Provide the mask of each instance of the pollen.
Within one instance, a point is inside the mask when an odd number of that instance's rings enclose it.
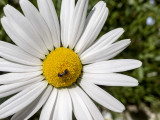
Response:
[[[53,85],[53,86],[58,88],[62,87],[66,87],[70,86],[74,83],[75,83],[77,79],[78,79],[81,74],[82,69],[82,65],[78,55],[72,50],[67,48],[61,47],[60,48],[56,48],[55,50],[50,52],[50,53],[43,62],[43,75],[44,75],[46,80],[47,80],[49,84]]]

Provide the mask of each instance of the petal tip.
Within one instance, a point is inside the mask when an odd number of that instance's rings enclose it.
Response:
[[[126,107],[122,104],[121,108],[115,112],[121,113],[124,112],[125,108]]]
[[[142,62],[139,60],[135,60],[135,63],[137,67],[138,68],[142,66]]]
[[[125,31],[124,28],[119,28],[120,31],[123,32]]]
[[[127,39],[125,40],[128,45],[131,43],[131,39]]]

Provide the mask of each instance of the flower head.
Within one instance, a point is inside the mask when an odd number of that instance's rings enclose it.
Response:
[[[4,8],[5,16],[0,20],[6,32],[16,45],[0,41],[0,67],[0,71],[8,72],[0,76],[0,98],[12,95],[13,96],[0,105],[0,118],[4,118],[13,115],[12,120],[26,120],[30,118],[42,107],[40,118],[40,120],[51,120],[49,119],[58,120],[72,120],[72,112],[78,120],[103,120],[101,113],[90,98],[110,110],[117,112],[122,112],[125,108],[120,102],[98,86],[96,85],[113,86],[137,86],[138,84],[137,80],[129,76],[117,73],[137,68],[141,66],[141,62],[137,60],[127,59],[108,60],[114,57],[126,48],[130,44],[130,40],[128,39],[115,42],[122,34],[125,31],[121,28],[115,29],[107,33],[98,39],[97,38],[108,16],[108,9],[103,1],[98,2],[91,11],[87,17],[88,0],[78,0],[76,4],[74,0],[62,0],[60,19],[60,25],[52,0],[37,0],[38,6],[38,10],[27,0],[20,0],[20,5],[24,14],[24,15],[10,5],[6,5]]]

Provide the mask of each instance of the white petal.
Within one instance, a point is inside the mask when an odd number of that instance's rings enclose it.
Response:
[[[46,82],[40,82],[36,84],[35,84],[19,93],[9,99],[0,105],[0,118],[2,119],[14,114],[15,113],[21,110],[27,106],[37,98],[43,91],[46,87],[48,83]]]
[[[112,44],[114,42],[123,34],[124,30],[123,28],[119,28],[115,29],[107,33],[101,37],[90,47],[79,56],[84,56],[92,51],[96,51],[103,48],[104,47],[108,46]]]
[[[106,8],[106,4],[102,1],[101,1],[99,2],[98,2],[91,12],[87,21],[86,27],[84,32],[80,39],[75,48],[75,52],[79,54],[80,54],[86,49],[91,46],[99,34],[107,18],[108,14],[108,8]]]
[[[60,46],[60,28],[58,19],[56,11],[53,3],[52,0],[37,0],[39,9],[41,14],[43,17],[48,26],[52,36],[53,43],[56,48],[59,48]]]
[[[26,89],[25,89],[19,93],[15,95],[0,105],[0,109],[4,107],[10,103],[11,102],[12,102],[23,95],[30,91],[36,87],[41,85],[41,82],[37,82],[39,83],[36,83]]]
[[[134,78],[129,76],[116,73],[104,74],[98,74],[84,73],[82,76],[82,80],[91,82],[95,84],[109,86],[136,86],[138,85],[138,81]]]
[[[80,87],[77,86],[72,88],[81,98],[87,107],[94,120],[104,120],[103,116],[102,115],[96,106],[92,101]]]
[[[8,35],[12,40],[15,44],[16,44],[22,49],[32,55],[36,57],[41,59],[45,59],[45,55],[42,54],[32,47],[26,42],[22,39],[24,38],[20,36],[18,32],[17,34],[18,30],[16,33],[15,28],[13,28],[9,21],[9,19],[5,17],[4,16],[1,20],[2,25],[4,29]]]
[[[122,40],[111,45],[107,46],[105,46],[96,51],[92,50],[93,51],[88,52],[88,54],[84,54],[83,56],[80,56],[81,60],[83,64],[96,63],[94,62],[104,61],[112,58],[113,57],[114,57],[122,51],[130,44],[130,40],[129,39],[127,40]]]
[[[31,85],[40,81],[42,81],[42,79],[38,79],[34,78],[36,79],[32,79],[29,81],[23,83],[25,84],[27,85],[20,85],[17,87],[15,87],[19,84],[14,84],[6,85],[2,86],[2,88],[6,87],[5,90],[7,92],[4,92],[0,93],[0,98],[2,98],[6,97],[10,95],[12,95],[21,91],[31,86]],[[27,84],[27,82],[30,82],[30,84]],[[15,85],[14,89],[13,86],[13,85]],[[9,88],[12,87],[12,90]],[[23,82],[20,83],[22,84]]]
[[[69,45],[70,49],[73,49],[75,46],[77,42],[82,34],[83,30],[84,30],[86,17],[88,5],[88,0],[78,0],[75,8],[74,11],[73,15],[71,19],[72,23],[71,21],[72,24],[69,31],[69,40],[70,38]]]
[[[5,60],[1,58],[0,59],[0,71],[11,72],[22,72],[20,73],[25,72],[31,72],[40,71],[42,68],[42,66],[27,66],[15,63]]]
[[[47,101],[42,109],[39,120],[51,120],[53,111],[55,104],[55,103],[57,96],[57,90],[58,89],[54,88],[51,93]]]
[[[105,91],[101,89],[101,88],[97,86],[92,83],[85,81],[82,80],[80,83],[80,85],[89,96],[98,103],[107,108],[111,110],[116,112],[120,112],[124,111],[125,107],[120,102]]]
[[[27,120],[31,118],[42,106],[46,101],[49,96],[51,92],[53,87],[50,85],[49,85],[45,91],[44,93],[43,93],[35,100],[28,106],[17,113],[10,119],[12,120]]]
[[[13,89],[12,91],[5,92],[0,94],[0,98],[2,98],[12,95],[21,91],[31,86],[31,84],[27,85]],[[35,83],[36,83],[36,82],[35,81]]]
[[[25,17],[17,10],[11,6],[7,5],[4,8],[5,15],[6,15],[9,20],[9,21],[12,26],[9,27],[14,27],[12,28],[16,31],[14,33],[20,36],[20,38],[24,38],[21,40],[25,40],[22,42],[26,42],[27,43],[32,47],[42,54],[48,54],[48,51],[43,41],[36,31],[33,26],[26,17]]]
[[[20,48],[19,47],[6,42],[0,41],[0,56],[11,61],[23,64],[30,65],[42,65],[42,61],[39,59],[33,56],[32,56],[24,51]]]
[[[72,104],[71,100],[70,95],[67,89],[63,88],[65,89],[59,89],[58,91],[58,95],[55,107],[53,116],[53,120],[72,120]]]
[[[42,74],[42,71],[37,71],[35,72],[21,73],[9,73],[1,75],[0,76],[0,84],[8,84],[20,82],[29,80],[30,79],[34,78]]]
[[[25,86],[29,84],[31,84],[35,82],[42,81],[44,78],[44,76],[38,76],[38,77],[31,79],[27,81],[20,82],[11,84],[3,85],[0,86],[0,94],[3,93],[8,92],[20,87]]]
[[[93,120],[91,115],[87,107],[84,102],[81,98],[72,87],[71,89],[69,89],[70,94],[72,99],[73,107],[73,111],[75,116],[77,120]]]
[[[112,60],[99,62],[84,66],[83,69],[84,72],[89,73],[108,73],[117,72],[121,72],[134,69],[140,67],[142,64],[142,62],[138,60],[128,59],[119,59],[115,60]]]
[[[62,0],[61,11],[60,17],[61,25],[61,35],[62,45],[65,47],[67,47],[69,43],[70,39],[69,41],[69,32],[70,32],[69,30],[71,26],[73,23],[70,22],[72,22],[71,19],[74,12],[75,4],[75,0]]]
[[[53,45],[51,33],[48,27],[48,26],[41,15],[40,14],[38,10],[27,0],[20,0],[20,4],[22,9],[24,13],[24,14],[32,24],[35,29],[39,35],[43,40],[43,41],[48,49],[51,51],[53,50]]]

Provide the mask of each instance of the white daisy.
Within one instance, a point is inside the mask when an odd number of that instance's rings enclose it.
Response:
[[[130,43],[130,39],[115,42],[122,34],[125,31],[121,28],[115,29],[104,35],[97,40],[96,39],[100,32],[108,16],[108,9],[103,1],[98,2],[93,8],[86,18],[88,4],[88,0],[78,0],[75,5],[75,0],[62,0],[60,19],[60,26],[59,24],[57,15],[52,0],[37,0],[39,12],[28,0],[20,0],[20,5],[23,11],[24,15],[10,5],[6,5],[4,8],[5,17],[0,20],[6,32],[16,45],[0,41],[0,66],[0,70],[7,73],[0,76],[0,98],[12,95],[13,96],[0,105],[0,119],[13,115],[12,120],[26,120],[30,118],[42,107],[42,110],[40,116],[40,120],[72,120],[72,112],[78,120],[103,120],[101,113],[95,105],[92,100],[109,109],[116,112],[121,112],[125,109],[123,105],[104,90],[96,85],[113,86],[137,86],[138,84],[137,80],[131,77],[118,73],[121,72],[137,68],[141,66],[141,62],[137,60],[127,59],[109,60],[125,49]]]

